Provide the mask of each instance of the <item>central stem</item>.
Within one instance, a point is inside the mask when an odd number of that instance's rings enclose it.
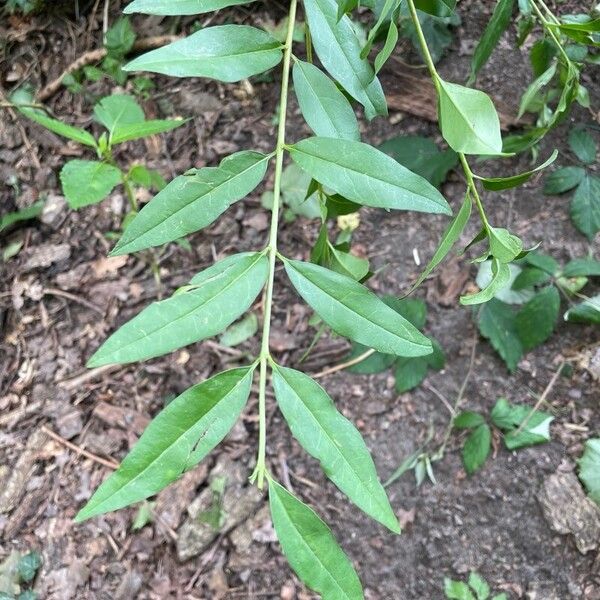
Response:
[[[258,396],[259,420],[259,440],[257,462],[251,478],[252,483],[256,480],[258,487],[262,490],[266,469],[266,394],[267,368],[270,355],[269,343],[277,244],[278,227],[285,139],[287,105],[292,47],[297,5],[297,0],[291,0],[288,18],[288,25],[284,51],[281,90],[279,106],[279,120],[275,153],[276,157],[273,196],[273,202],[269,238],[267,249],[269,260],[269,270],[267,284],[264,299],[262,340],[259,358],[259,392]]]

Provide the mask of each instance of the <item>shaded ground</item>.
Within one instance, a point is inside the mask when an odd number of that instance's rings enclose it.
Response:
[[[158,289],[141,257],[106,261],[109,244],[103,234],[118,228],[126,200],[117,193],[100,205],[69,213],[61,198],[56,174],[65,160],[80,151],[34,125],[3,115],[0,138],[1,211],[27,206],[39,197],[48,196],[43,222],[28,222],[2,241],[23,241],[18,256],[1,264],[0,435],[0,561],[13,550],[39,549],[45,562],[35,584],[41,598],[161,598],[310,598],[291,574],[276,545],[262,497],[244,484],[254,462],[256,439],[256,403],[253,399],[226,443],[201,466],[157,498],[154,522],[133,533],[134,508],[75,526],[72,517],[110,470],[47,437],[43,425],[98,457],[119,461],[147,423],[168,399],[221,368],[245,362],[258,348],[255,340],[232,352],[212,343],[197,344],[161,359],[87,375],[83,364],[106,335],[156,297]],[[560,378],[547,400],[556,417],[551,444],[510,454],[495,440],[496,456],[474,478],[465,478],[454,437],[442,461],[435,464],[436,487],[427,483],[416,489],[411,473],[389,487],[392,503],[406,528],[396,539],[352,508],[294,443],[272,402],[269,406],[269,459],[272,470],[325,517],[356,564],[370,600],[442,599],[442,578],[463,576],[475,568],[508,597],[536,599],[600,598],[600,580],[597,549],[581,555],[571,537],[553,533],[537,500],[543,481],[560,467],[568,471],[586,439],[599,432],[598,386],[584,369],[576,367],[572,379]],[[449,360],[443,372],[428,375],[426,386],[398,397],[388,373],[369,377],[338,373],[321,380],[340,408],[363,431],[384,480],[426,439],[431,426],[440,440],[449,415],[438,395],[452,402],[468,370],[473,342],[477,340],[475,360],[463,403],[471,409],[488,411],[502,394],[514,402],[533,404],[565,356],[576,355],[600,340],[597,329],[561,325],[549,343],[526,356],[512,377],[489,346],[476,336],[470,310],[456,307],[462,285],[471,285],[475,272],[466,261],[452,259],[417,292],[429,302],[428,329],[443,345]],[[210,165],[239,148],[270,149],[274,135],[273,117],[278,87],[269,81],[227,87],[213,82],[156,78],[158,93],[144,105],[148,114],[193,116],[189,124],[156,140],[128,144],[119,158],[125,163],[146,160],[168,178],[192,166]],[[1,67],[3,85],[8,91],[21,77],[47,82],[98,39],[102,17],[84,12],[81,21],[49,16],[9,24],[7,54]],[[445,226],[444,218],[364,209],[356,240],[377,267],[388,266],[370,284],[379,292],[400,294],[417,276],[413,248],[426,260]],[[587,253],[589,244],[569,223],[566,198],[542,196],[538,180],[521,189],[488,196],[486,204],[495,224],[512,227],[530,246],[543,238],[545,251],[561,261]],[[192,252],[172,245],[160,259],[164,295],[220,256],[263,246],[267,224],[259,202],[261,190],[232,208],[212,228],[190,237]],[[273,346],[281,363],[295,366],[315,333],[307,324],[309,314],[279,272],[275,296]],[[482,75],[479,85],[513,105],[529,75],[524,56],[506,39]],[[462,2],[463,25],[440,68],[449,79],[464,80],[472,40],[481,32],[489,6]],[[435,126],[409,116],[395,114],[364,127],[365,138],[375,143],[405,132],[437,136]],[[316,234],[315,222],[300,220],[281,227],[281,251],[289,256],[305,257]],[[228,487],[223,502],[225,523],[219,531],[198,522],[197,515],[214,503],[210,479],[225,473]],[[319,342],[304,368],[315,373],[344,358],[346,342],[327,336]],[[86,125],[91,106],[62,90],[49,101],[54,112]],[[465,187],[453,174],[443,191],[455,207]],[[293,102],[289,138],[306,135]],[[145,34],[165,33],[157,19],[139,20]],[[564,147],[568,123],[543,148]],[[501,167],[518,171],[529,164],[525,156]],[[103,82],[91,90],[105,94],[110,88]],[[591,119],[589,114],[576,113],[572,122]],[[477,233],[474,223],[463,239]],[[598,86],[588,81],[593,98]]]

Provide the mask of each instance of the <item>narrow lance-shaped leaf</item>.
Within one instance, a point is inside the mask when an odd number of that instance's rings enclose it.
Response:
[[[454,151],[466,154],[491,155],[497,155],[502,153],[502,142],[499,118],[492,101],[488,95],[481,91],[472,89],[456,84],[447,82],[439,79],[439,118],[443,137]]]
[[[190,290],[177,293],[168,299],[153,303],[115,332],[97,351],[88,362],[88,368],[107,364],[122,364],[159,356],[200,340],[208,338],[221,332],[249,308],[261,290],[266,280],[268,268],[268,258],[262,253],[243,253],[226,258],[195,276],[190,282]]]
[[[230,6],[248,4],[255,0],[135,0],[124,8],[124,14],[139,13],[154,15],[166,15],[170,16],[202,14],[222,9]]]
[[[459,211],[447,228],[443,235],[439,246],[428,264],[406,295],[410,294],[421,284],[437,265],[439,265],[449,252],[460,236],[469,220],[472,208],[472,202],[470,194],[468,192]]]
[[[295,289],[302,297],[334,331],[359,343],[384,353],[400,356],[419,356],[431,354],[432,350],[431,342],[408,321],[387,305],[363,285],[350,278],[317,265],[300,261],[285,259],[285,269]]]
[[[323,388],[305,374],[292,369],[273,365],[273,384],[277,402],[294,436],[308,453],[319,461],[325,473],[358,507],[396,533],[400,533],[400,528],[383,487],[378,479],[374,463],[360,434],[350,421],[337,411],[331,399]]]
[[[188,120],[180,119],[173,120],[148,120],[134,124],[122,125],[115,131],[111,139],[112,144],[117,144],[132,140],[170,131],[184,124]]]
[[[274,527],[284,553],[293,569],[301,580],[310,588],[321,595],[322,600],[363,600],[362,586],[351,563],[338,544],[327,526],[310,507],[301,502],[278,483],[269,479],[269,503]]]
[[[451,208],[438,190],[422,177],[411,172],[386,154],[365,143],[348,140],[340,140],[331,138],[313,137],[301,141],[288,148],[293,161],[318,181],[348,199],[363,205],[391,209],[399,209],[433,213],[451,214]]]
[[[147,71],[179,77],[206,77],[226,82],[235,82],[265,71],[277,65],[282,58],[281,43],[266,32],[250,26],[240,25],[223,25],[202,29],[185,38],[144,54],[125,65],[123,69],[127,71]]]
[[[381,85],[368,61],[360,57],[361,46],[349,17],[344,14],[338,21],[338,5],[336,0],[304,0],[304,7],[316,52],[324,67],[343,87],[350,95],[364,106],[367,118],[371,119],[376,116],[387,114],[386,100]]]
[[[358,123],[352,107],[347,99],[330,78],[314,65],[297,59],[293,68],[293,75],[294,87],[302,113],[307,123],[318,136],[356,140],[360,139]]]
[[[180,475],[200,462],[226,435],[234,424],[246,403],[250,392],[254,367],[245,367],[226,371],[190,388],[169,403],[151,422],[137,443],[125,458],[120,466],[98,489],[83,509],[75,516],[78,522],[102,513],[113,511],[152,496],[177,479]]]
[[[218,167],[205,167],[192,174],[179,176],[172,181],[146,205],[128,226],[111,255],[125,254],[173,241],[209,225],[233,203],[241,199],[251,192],[263,180],[270,157],[257,152],[243,151],[225,158]]]
[[[472,85],[476,78],[478,72],[486,63],[497,45],[502,35],[510,23],[514,4],[514,0],[498,0],[491,18],[487,25],[485,30],[475,49],[471,63],[471,71],[467,85]]]
[[[82,160],[75,159],[67,162],[61,170],[60,177],[63,192],[71,208],[76,209],[99,202],[109,195],[113,188],[122,181],[122,173],[118,168],[105,162]]]
[[[387,61],[395,49],[399,36],[398,28],[395,22],[392,20],[389,25],[384,45],[376,57],[374,63],[375,73],[378,73]]]

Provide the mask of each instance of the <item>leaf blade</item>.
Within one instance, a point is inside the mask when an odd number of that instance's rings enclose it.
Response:
[[[66,198],[70,207],[76,209],[99,202],[109,195],[113,188],[121,182],[122,178],[121,171],[115,166],[102,162],[75,159],[67,162],[61,170],[60,175],[61,184]]]
[[[154,15],[174,16],[202,14],[237,5],[248,4],[255,0],[179,0],[175,1],[171,0],[133,0],[123,10],[124,14],[139,13]]]

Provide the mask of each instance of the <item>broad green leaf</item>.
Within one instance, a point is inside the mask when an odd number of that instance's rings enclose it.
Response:
[[[596,504],[600,505],[600,438],[593,438],[586,441],[583,455],[578,461],[578,469],[579,477],[583,483],[587,491],[589,496]]]
[[[337,543],[330,530],[312,509],[301,502],[276,482],[269,479],[269,502],[274,527],[284,553],[293,569],[301,580],[310,588],[321,595],[322,600],[363,600],[362,586],[352,564]]]
[[[564,316],[565,320],[570,322],[589,323],[600,324],[600,295],[596,295],[569,309]]]
[[[197,170],[193,174],[179,176],[172,181],[151,200],[139,213],[126,229],[111,255],[127,254],[146,248],[160,245],[172,241],[203,228],[210,224],[232,204],[249,194],[264,178],[268,162],[270,157],[257,152],[243,151],[225,158],[218,167],[207,167]]]
[[[82,160],[75,159],[68,162],[64,165],[60,173],[60,178],[63,192],[71,208],[76,209],[99,202],[109,195],[113,188],[122,181],[122,173],[118,168],[105,162]]]
[[[179,77],[206,77],[225,82],[235,82],[263,72],[277,65],[282,58],[281,43],[267,33],[254,27],[243,25],[222,25],[202,29],[181,40],[176,41],[161,48],[148,52],[128,63],[123,68],[127,71],[147,71]]]
[[[555,275],[559,270],[559,264],[554,258],[536,251],[533,251],[528,253],[524,260],[529,265],[536,267],[545,271],[551,275]]]
[[[219,341],[220,344],[227,347],[233,347],[239,345],[253,336],[258,330],[258,318],[254,312],[251,312],[238,321],[228,327],[226,331],[220,336]]]
[[[490,343],[502,358],[511,372],[515,372],[518,362],[523,354],[523,348],[517,331],[514,311],[510,306],[496,299],[492,299],[481,308],[478,317],[478,324],[479,330],[482,336],[488,339]]]
[[[415,327],[420,330],[424,328],[427,316],[427,308],[426,304],[422,299],[410,298],[399,298],[389,295],[387,295],[382,298],[383,302],[407,320]]]
[[[132,96],[124,94],[114,94],[105,97],[98,101],[94,107],[93,111],[95,119],[107,129],[111,136],[117,127],[124,124],[133,124],[142,122],[146,119],[142,108]]]
[[[463,447],[462,454],[463,462],[467,474],[471,475],[476,471],[483,466],[489,454],[491,447],[491,431],[489,426],[484,423],[473,429],[467,438]]]
[[[365,113],[368,119],[387,114],[386,100],[381,85],[368,61],[360,57],[361,43],[357,37],[352,23],[348,16],[344,15],[338,20],[338,5],[336,0],[304,0],[304,7],[315,50],[324,67],[342,86],[351,96],[365,107]]]
[[[37,217],[42,213],[44,206],[44,200],[39,200],[28,207],[15,211],[4,214],[0,217],[0,232],[14,224],[21,221],[33,219]]]
[[[490,227],[488,231],[488,235],[490,247],[490,253],[501,262],[506,263],[510,262],[516,258],[523,250],[523,244],[522,240],[505,229]]]
[[[550,285],[539,292],[520,309],[516,315],[515,322],[518,335],[523,347],[526,351],[538,346],[547,340],[553,332],[557,322],[560,305],[560,297],[556,286]]]
[[[104,37],[104,45],[110,58],[117,61],[117,68],[120,67],[120,61],[133,47],[136,37],[135,33],[128,17],[120,17],[112,26],[108,28]]]
[[[514,262],[508,264],[510,274],[506,284],[494,291],[494,298],[508,304],[520,305],[530,300],[535,294],[534,290],[529,289],[515,290],[513,286],[516,279],[523,269]],[[492,263],[489,259],[480,264],[476,280],[477,285],[482,289],[487,288],[493,278],[492,267]]]
[[[419,356],[431,354],[432,350],[431,342],[411,324],[364,286],[350,278],[317,265],[300,261],[285,259],[285,269],[296,291],[335,332],[352,340],[384,353],[400,356]]]
[[[347,368],[346,371],[356,374],[371,374],[383,372],[393,364],[397,360],[397,356],[389,354],[385,354],[378,352],[374,352],[360,362]],[[358,357],[370,350],[368,347],[361,344],[353,343],[351,350],[346,359],[348,361]]]
[[[459,238],[465,227],[470,217],[472,206],[471,194],[467,194],[460,209],[443,234],[440,244],[433,256],[421,274],[411,288],[408,294],[412,293],[444,259]]]
[[[532,82],[528,87],[521,98],[519,110],[517,118],[521,118],[523,114],[532,108],[532,106],[543,88],[548,85],[555,75],[557,70],[557,64],[555,61],[549,68]]]
[[[123,12],[127,14],[134,13],[141,13],[153,15],[165,15],[172,16],[201,14],[219,10],[230,6],[248,4],[255,0],[134,0],[125,7]]]
[[[600,261],[590,258],[579,258],[568,262],[562,270],[562,276],[567,277],[575,277],[600,276]]]
[[[502,140],[498,115],[490,97],[483,92],[439,79],[439,119],[443,136],[451,148],[457,152],[467,154],[490,155],[497,155],[502,153]]]
[[[530,289],[537,285],[543,284],[550,280],[552,276],[545,271],[536,267],[526,267],[517,276],[513,282],[511,289],[516,291],[520,291],[526,289]]]
[[[456,0],[415,0],[414,4],[417,9],[437,17],[447,17],[451,16],[455,9],[456,5]]]
[[[38,552],[35,551],[29,552],[21,557],[17,566],[18,575],[21,581],[27,583],[33,581],[38,570],[42,563],[42,557]]]
[[[123,325],[98,349],[88,362],[89,368],[107,364],[120,364],[143,360],[162,355],[187,345],[220,333],[249,308],[261,290],[266,280],[268,269],[268,258],[262,253],[243,253],[228,257],[196,275],[190,282],[189,288],[164,300],[152,303],[135,317]]]
[[[471,572],[469,576],[468,583],[473,590],[476,594],[477,600],[488,600],[491,591],[489,586],[485,580],[476,572]]]
[[[351,422],[336,410],[333,402],[324,389],[308,376],[296,370],[273,365],[273,385],[277,402],[294,436],[305,450],[312,456],[318,460],[324,472],[349,499],[367,514],[396,533],[400,533],[400,527],[384,490],[377,476],[375,466],[361,435]]]
[[[475,175],[473,176],[481,181],[485,189],[493,191],[497,191],[512,188],[521,185],[527,181],[536,173],[544,169],[554,162],[558,155],[558,150],[554,150],[551,156],[543,163],[531,170],[512,176],[491,178]]]
[[[565,167],[558,169],[549,175],[546,179],[543,190],[545,194],[560,194],[568,191],[579,185],[586,175],[585,168],[573,166],[575,167]]]
[[[245,367],[226,371],[190,388],[169,403],[150,423],[138,441],[119,467],[98,489],[76,517],[76,521],[81,521],[97,515],[124,507],[152,496],[180,477],[185,472],[200,462],[227,434],[238,418],[250,394],[254,367]]]
[[[492,276],[491,280],[487,286],[479,292],[465,296],[460,296],[460,303],[463,305],[474,305],[487,302],[493,298],[499,290],[505,287],[510,283],[511,273],[509,266],[505,263],[501,262],[496,258],[493,258],[491,267],[492,271]]]
[[[50,117],[41,109],[22,105],[34,103],[34,97],[22,88],[11,94],[10,100],[16,105],[20,113],[51,131],[66,138],[76,141],[87,146],[96,147],[96,142],[93,136],[83,129],[69,125],[58,120]]]
[[[313,137],[301,141],[288,148],[293,161],[318,181],[348,199],[363,205],[392,209],[400,209],[434,213],[451,214],[451,209],[441,194],[423,178],[411,172],[384,153],[362,142],[329,138]]]
[[[578,158],[586,165],[590,165],[595,162],[597,150],[596,144],[590,133],[584,129],[576,128],[571,131],[569,135],[569,145]]]
[[[379,146],[380,150],[384,152],[411,171],[423,177],[437,188],[446,180],[447,175],[458,163],[458,155],[451,149],[440,151],[434,141],[429,138],[418,136],[398,136],[388,140]]]
[[[329,77],[314,65],[297,59],[293,68],[293,77],[294,87],[301,111],[307,123],[317,136],[355,140],[360,140],[358,124],[354,111],[348,100]]]
[[[421,357],[415,358],[400,358],[396,361],[394,369],[395,385],[395,391],[398,393],[404,393],[418,387],[424,380],[427,374],[428,364],[427,358]]]
[[[474,596],[466,583],[459,581],[455,581],[445,577],[444,582],[444,590],[447,600],[476,600]]]
[[[453,427],[460,429],[469,429],[474,428],[485,423],[483,416],[478,413],[471,411],[463,411],[456,416],[453,420]]]
[[[600,231],[600,178],[593,175],[587,174],[578,186],[572,199],[570,206],[570,216],[575,226],[592,242],[597,232]]]
[[[471,63],[471,71],[467,85],[472,85],[475,81],[478,73],[488,60],[494,49],[498,44],[502,35],[506,30],[511,21],[512,12],[514,4],[514,0],[498,0],[494,9],[492,16],[485,29],[475,49]]]

